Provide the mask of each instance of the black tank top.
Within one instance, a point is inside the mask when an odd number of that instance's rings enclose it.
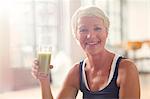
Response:
[[[119,63],[122,58],[121,55],[117,60],[114,73],[113,75],[113,79],[112,77],[111,81],[106,87],[99,91],[95,91],[93,92],[87,89],[86,84],[85,86],[85,82],[82,75],[83,73],[82,71],[83,61],[80,62],[80,89],[83,94],[83,99],[119,99],[119,88],[116,83],[118,74],[118,69]]]

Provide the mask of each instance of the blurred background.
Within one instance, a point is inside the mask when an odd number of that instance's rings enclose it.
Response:
[[[150,34],[150,0],[0,0],[0,99],[41,99],[41,92],[39,86],[38,81],[34,79],[31,75],[31,71],[32,63],[36,55],[37,51],[37,47],[42,44],[47,45],[51,45],[53,48],[52,63],[54,67],[51,71],[50,75],[52,88],[54,96],[58,94],[59,90],[68,71],[72,66],[76,62],[78,62],[82,59],[84,59],[84,55],[81,48],[77,45],[75,40],[72,35],[70,27],[70,20],[75,10],[81,6],[90,5],[97,5],[106,12],[110,20],[110,24],[109,35],[106,47],[110,50],[129,58],[136,62],[140,77],[141,91],[141,99],[150,99]],[[77,99],[81,99],[82,95],[79,91]]]

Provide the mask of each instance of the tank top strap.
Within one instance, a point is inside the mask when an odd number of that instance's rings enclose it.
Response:
[[[115,69],[114,73],[114,77],[112,78],[117,79],[118,73],[119,64],[122,58],[122,56],[119,56],[118,60],[117,60]]]
[[[81,62],[80,60],[79,69],[79,74],[80,78],[79,76],[80,82],[80,90],[82,91],[84,89],[83,85],[84,87],[84,82],[83,77],[82,73],[83,75],[82,70],[83,72],[82,68],[84,60],[82,60]]]

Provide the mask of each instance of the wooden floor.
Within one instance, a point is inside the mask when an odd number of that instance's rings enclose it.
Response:
[[[34,87],[36,88],[25,89],[27,90],[15,91],[5,93],[1,93],[0,95],[0,99],[41,99],[41,95],[40,88],[38,87]],[[140,78],[141,90],[141,99],[150,99],[150,74],[140,74]],[[54,96],[56,96],[58,93],[59,88],[53,87],[52,88]],[[82,98],[82,94],[80,92],[77,98],[77,99],[82,99],[81,96]]]

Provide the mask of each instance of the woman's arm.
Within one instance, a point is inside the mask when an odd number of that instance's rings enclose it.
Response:
[[[79,88],[79,64],[77,64],[69,71],[68,75],[65,80],[61,90],[59,94],[57,99],[75,99],[76,96]],[[39,80],[41,88],[42,95],[42,99],[53,99],[53,96],[51,91],[49,79],[48,75],[44,74],[38,72],[38,68],[37,59],[34,63],[32,70],[32,74],[34,77],[35,78]],[[52,66],[49,67],[52,68]]]
[[[34,78],[39,80],[42,94],[42,99],[53,99],[53,98],[50,86],[50,81],[48,76],[50,76],[48,74],[40,73],[39,70],[38,61],[36,58],[35,60],[32,67],[32,72],[31,70],[32,75]],[[51,64],[49,67],[50,69],[54,67],[52,65]]]
[[[42,99],[53,99],[52,92],[51,93],[50,83],[48,79],[44,79],[46,80],[40,81],[41,90],[42,94]]]
[[[138,71],[135,64],[128,59],[123,59],[120,64],[119,69],[118,78],[117,82],[118,80],[118,85],[120,86],[119,97],[119,99],[140,99],[140,89],[139,76]]]
[[[79,87],[79,64],[77,64],[74,66],[73,67],[69,72],[64,82],[64,84],[59,94],[57,99],[75,99],[77,95]]]

